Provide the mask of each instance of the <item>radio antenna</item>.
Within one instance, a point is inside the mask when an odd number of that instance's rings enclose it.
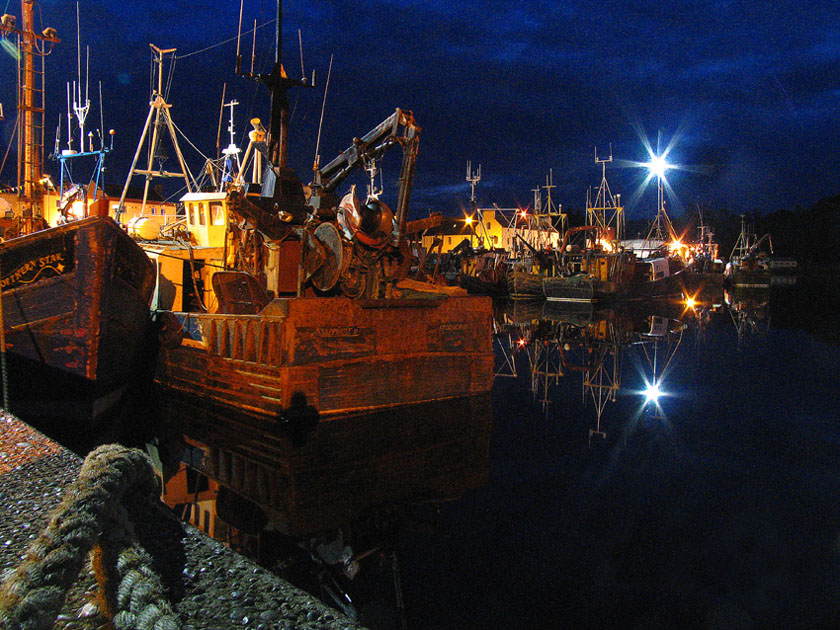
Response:
[[[333,60],[334,55],[331,55],[327,78],[325,84],[325,88],[317,136],[315,156],[315,170],[317,170],[319,166],[320,158],[319,150],[321,133],[324,116],[326,99],[329,85]]]
[[[243,8],[244,0],[240,0],[240,4],[239,21],[237,35],[236,60],[236,73],[240,75],[241,69],[241,63],[240,46],[241,32],[242,22]]]
[[[301,31],[302,30],[298,29],[299,45],[300,56],[301,72],[301,78],[306,76],[304,69],[303,53],[302,42],[302,36]]]

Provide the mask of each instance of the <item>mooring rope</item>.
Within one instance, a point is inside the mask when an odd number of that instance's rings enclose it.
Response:
[[[88,553],[92,551],[92,564],[100,590],[100,610],[111,618],[115,630],[178,630],[182,625],[166,597],[160,578],[153,569],[151,558],[135,539],[130,515],[146,513],[158,494],[157,482],[149,458],[141,451],[117,445],[103,445],[90,453],[83,464],[78,478],[52,516],[48,525],[31,545],[23,562],[0,587],[0,619],[8,630],[37,630],[51,628],[64,603],[66,592],[77,579]]]

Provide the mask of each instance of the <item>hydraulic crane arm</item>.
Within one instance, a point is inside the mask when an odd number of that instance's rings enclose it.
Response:
[[[364,165],[365,160],[375,159],[379,157],[389,148],[397,144],[402,145],[403,153],[396,218],[400,236],[404,232],[416,164],[420,129],[410,111],[397,108],[394,113],[362,137],[354,139],[353,144],[316,173],[316,179],[324,191],[332,193],[349,175],[354,168]]]
[[[766,240],[768,240],[771,255],[773,253],[773,249],[772,240],[769,233],[765,234],[751,246],[749,250],[748,255],[752,255],[756,253],[760,245]]]
[[[334,192],[337,187],[350,173],[356,167],[362,165],[365,158],[378,158],[390,147],[398,143],[404,145],[418,136],[420,129],[415,123],[412,113],[408,111],[397,108],[394,113],[362,137],[354,139],[353,144],[329,163],[319,170],[322,186],[325,191]]]

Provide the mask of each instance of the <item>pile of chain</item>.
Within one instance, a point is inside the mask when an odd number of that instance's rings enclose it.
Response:
[[[67,591],[77,579],[89,553],[99,587],[99,606],[112,620],[114,630],[177,630],[182,626],[166,597],[160,578],[153,569],[151,556],[136,542],[132,522],[149,514],[153,503],[158,501],[158,487],[151,463],[143,452],[118,445],[103,445],[90,453],[83,464],[78,478],[52,516],[47,527],[31,545],[23,562],[0,587],[0,619],[8,630],[37,630],[51,628],[64,603]]]

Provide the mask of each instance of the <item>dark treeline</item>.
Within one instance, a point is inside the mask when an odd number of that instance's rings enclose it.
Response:
[[[769,234],[772,242],[774,256],[795,258],[802,268],[840,266],[840,194],[819,201],[809,208],[797,208],[793,210],[780,210],[766,214],[756,210],[745,214],[747,229],[758,237]],[[712,228],[722,259],[728,259],[741,230],[741,214],[725,209],[702,208],[703,223]],[[687,241],[696,240],[698,234],[699,212],[672,218],[675,229]],[[648,231],[651,219],[627,221],[626,232],[628,238],[645,237]],[[582,225],[584,212],[570,211],[570,225]]]

